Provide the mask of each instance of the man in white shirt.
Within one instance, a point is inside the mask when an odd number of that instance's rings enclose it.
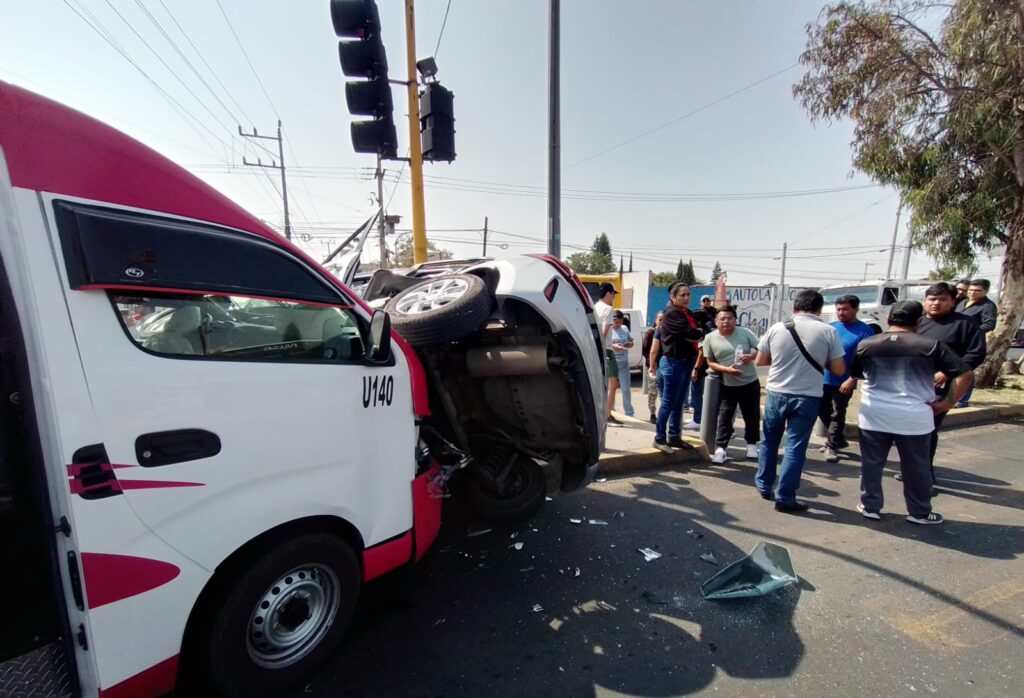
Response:
[[[821,321],[820,316],[824,298],[816,290],[799,291],[794,300],[792,321],[774,324],[760,340],[755,364],[759,366],[770,365],[763,422],[763,434],[759,454],[759,465],[755,480],[755,486],[763,499],[774,499],[776,511],[790,513],[804,512],[810,507],[794,498],[798,489],[810,436],[818,414],[823,392],[823,373],[825,367],[837,376],[845,373],[844,349],[835,328]],[[778,463],[778,451],[784,432],[786,437],[785,455],[779,473],[778,486],[772,494]]]
[[[614,352],[611,347],[611,330],[613,323],[613,306],[614,298],[617,292],[612,284],[605,282],[599,288],[599,299],[594,305],[594,310],[605,353],[605,373],[607,385],[607,423],[615,425],[621,425],[621,421],[614,417],[611,412],[614,404],[615,391],[619,388],[618,369]]]

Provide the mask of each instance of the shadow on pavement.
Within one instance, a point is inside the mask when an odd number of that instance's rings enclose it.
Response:
[[[637,696],[669,696],[695,692],[710,685],[719,669],[735,677],[776,678],[792,676],[805,652],[792,620],[802,590],[814,590],[810,581],[761,598],[718,602],[703,600],[699,583],[746,553],[698,523],[712,511],[718,519],[727,519],[720,506],[688,488],[683,478],[667,483],[639,484],[632,499],[596,486],[572,497],[550,502],[530,525],[469,536],[466,531],[483,527],[450,514],[435,549],[416,570],[370,585],[362,599],[355,624],[338,656],[295,696],[476,696],[593,695],[600,688]],[[653,548],[663,556],[647,563],[637,548]],[[674,507],[643,505],[652,496]],[[713,552],[719,567],[699,558]]]

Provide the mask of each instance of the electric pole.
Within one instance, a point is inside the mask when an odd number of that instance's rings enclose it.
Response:
[[[487,247],[488,225],[488,217],[485,216],[483,231],[483,245],[482,256],[486,258],[487,252]]]
[[[901,196],[897,210],[896,217],[887,268],[885,277],[885,281],[889,281],[891,278],[892,268],[894,260],[897,239],[901,214],[903,205],[903,197]]]
[[[254,126],[251,134],[244,132],[239,124],[238,129],[239,135],[244,138],[276,141],[278,145],[278,158],[279,166],[274,160],[268,165],[262,163],[259,157],[255,163],[249,161],[243,157],[243,165],[279,170],[281,175],[281,186],[283,202],[285,238],[291,241],[291,233],[286,178],[285,163],[283,153],[283,140],[281,130],[281,120],[277,121],[277,137],[259,135]]]
[[[549,57],[549,177],[548,200],[548,254],[557,258],[561,258],[560,213],[560,0],[550,0]]]
[[[908,230],[907,234],[902,267],[902,274],[901,278],[908,279],[909,271],[910,258],[912,250],[912,239],[910,230]]]
[[[782,320],[784,296],[783,295],[785,288],[785,273],[787,253],[787,243],[784,243],[782,248],[781,267],[780,281],[778,289],[778,296],[777,321],[781,321]]]
[[[385,217],[383,197],[383,179],[384,171],[381,165],[383,161],[378,153],[377,160],[377,165],[375,174],[377,182],[378,222],[379,252],[379,269],[388,269],[387,251],[385,233]]]

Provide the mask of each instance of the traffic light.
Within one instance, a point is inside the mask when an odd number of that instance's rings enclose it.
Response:
[[[453,93],[438,82],[427,82],[420,94],[420,111],[422,156],[424,161],[453,161],[456,157],[454,138],[455,134],[453,104]]]
[[[344,76],[366,79],[346,82],[345,89],[347,106],[351,114],[358,116],[371,116],[372,120],[353,121],[350,126],[354,151],[361,153],[377,153],[384,159],[397,157],[397,134],[393,116],[393,101],[387,75],[387,57],[381,37],[379,13],[375,0],[331,0],[332,23],[337,37],[357,39],[357,41],[339,41],[339,57]]]

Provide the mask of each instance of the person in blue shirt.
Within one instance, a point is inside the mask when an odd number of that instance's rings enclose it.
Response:
[[[848,367],[847,372],[839,377],[826,369],[824,373],[823,396],[820,405],[819,417],[825,426],[827,434],[824,452],[826,461],[831,463],[838,462],[839,458],[838,452],[849,445],[844,436],[847,408],[857,384],[857,379],[850,376]],[[830,324],[836,329],[844,349],[846,366],[850,366],[858,345],[864,339],[874,336],[875,332],[869,325],[857,319],[860,301],[856,295],[845,295],[838,298],[835,303],[836,320]]]

